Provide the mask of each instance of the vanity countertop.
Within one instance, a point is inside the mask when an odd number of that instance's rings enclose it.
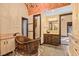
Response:
[[[45,33],[43,34],[48,34],[59,35],[58,33]]]
[[[0,40],[4,40],[14,38],[16,38],[12,35],[14,34],[0,34]]]

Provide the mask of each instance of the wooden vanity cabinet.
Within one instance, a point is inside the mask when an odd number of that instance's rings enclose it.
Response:
[[[15,50],[15,38],[11,38],[7,39],[1,39],[0,42],[0,55],[5,55],[10,52]]]
[[[55,34],[44,34],[44,44],[48,44],[55,45],[59,45],[60,43],[59,35]]]

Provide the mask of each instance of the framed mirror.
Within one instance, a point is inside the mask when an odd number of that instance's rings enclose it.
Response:
[[[49,21],[49,30],[58,30],[58,21]]]

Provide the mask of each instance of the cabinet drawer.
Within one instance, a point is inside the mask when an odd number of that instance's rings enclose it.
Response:
[[[1,55],[3,55],[7,53],[7,51],[6,40],[1,40]]]
[[[9,52],[14,50],[15,48],[15,39],[13,38],[9,39],[7,41],[7,46],[8,50],[7,51]]]

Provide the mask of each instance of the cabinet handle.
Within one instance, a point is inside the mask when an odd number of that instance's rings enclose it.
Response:
[[[5,46],[5,42],[4,40],[4,44]]]
[[[8,45],[8,40],[7,43]]]

